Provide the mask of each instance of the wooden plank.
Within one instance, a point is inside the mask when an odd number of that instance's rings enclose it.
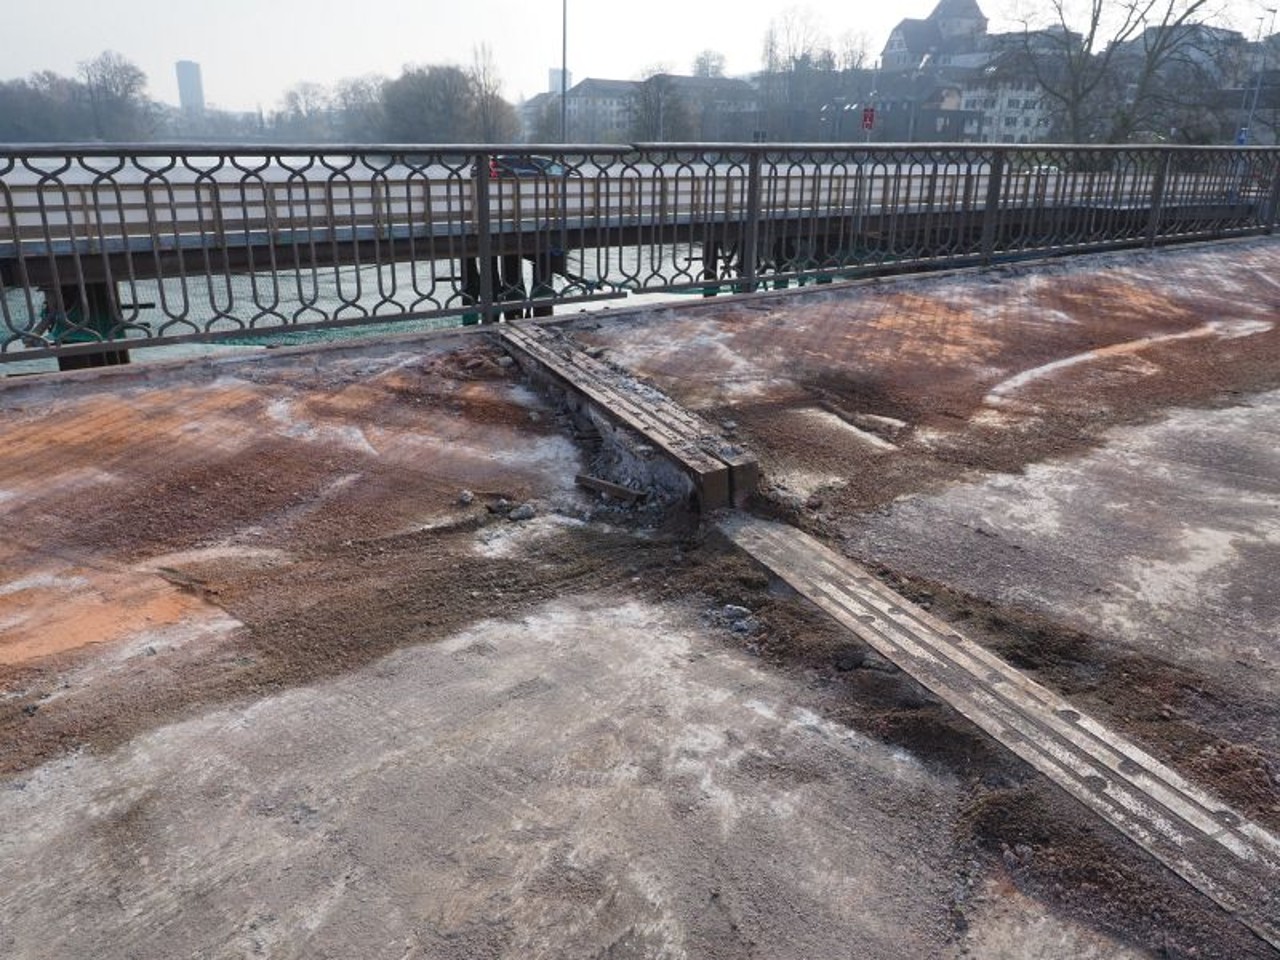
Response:
[[[1265,941],[1280,950],[1280,840],[1082,711],[884,586],[861,567],[796,529],[740,515],[721,522],[721,528],[733,541],[860,638],[966,717],[1234,916]]]
[[[693,480],[702,510],[711,511],[731,505],[735,499],[735,484],[755,483],[755,461],[744,452],[726,445],[711,425],[651,388],[645,388],[577,348],[556,342],[551,334],[536,325],[505,325],[498,333],[505,345],[555,378],[563,386],[585,397],[602,413],[643,437],[679,466]]]
[[[575,483],[582,487],[602,493],[614,498],[633,502],[639,499],[645,494],[641,491],[637,490],[599,478],[585,474],[576,474]]]

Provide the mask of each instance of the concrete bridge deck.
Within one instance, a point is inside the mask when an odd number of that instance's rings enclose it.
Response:
[[[171,956],[175,937],[203,955],[544,956],[997,957],[1271,956],[1267,947],[793,596],[780,592],[722,542],[634,529],[634,513],[572,486],[592,456],[479,334],[0,381],[0,665],[0,883],[6,956]],[[736,435],[763,458],[761,510],[798,524],[875,568],[896,587],[1273,831],[1280,823],[1277,669],[1280,472],[1273,436],[1280,386],[1280,244],[1264,240],[1006,270],[577,318],[566,332]],[[528,501],[535,517],[508,521],[505,511]]]

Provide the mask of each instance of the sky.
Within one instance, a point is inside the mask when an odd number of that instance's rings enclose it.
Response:
[[[201,63],[206,102],[229,110],[275,109],[288,86],[306,80],[331,85],[342,78],[375,73],[394,77],[407,64],[438,63],[470,64],[477,44],[488,43],[498,65],[507,99],[517,101],[548,89],[547,69],[560,66],[563,3],[567,3],[569,69],[575,82],[588,77],[631,79],[656,66],[687,73],[697,52],[710,48],[725,55],[729,76],[759,70],[763,38],[769,24],[788,4],[774,0],[646,0],[628,4],[607,0],[243,0],[2,0],[4,30],[0,37],[0,79],[14,79],[45,68],[70,76],[81,62],[109,49],[124,55],[147,73],[151,98],[177,104],[174,62],[184,58]],[[892,27],[903,17],[926,17],[937,1],[814,0],[794,4],[834,40],[848,31],[866,37],[871,58],[877,57]],[[1258,17],[1278,0],[1227,0],[1228,16],[1249,35],[1257,31]],[[1016,29],[1017,5],[1035,4],[1035,0],[979,0],[994,30]]]

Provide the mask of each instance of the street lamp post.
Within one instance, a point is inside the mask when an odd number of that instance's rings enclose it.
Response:
[[[568,0],[561,0],[561,143],[568,143]]]
[[[1252,126],[1260,95],[1262,84],[1263,74],[1266,68],[1267,60],[1263,46],[1264,39],[1262,31],[1263,18],[1259,17],[1258,35],[1259,53],[1255,62],[1256,72],[1255,81],[1244,122],[1238,137],[1239,145],[1247,146],[1252,136]],[[1277,8],[1265,8],[1264,12],[1271,15],[1268,37],[1274,34]]]

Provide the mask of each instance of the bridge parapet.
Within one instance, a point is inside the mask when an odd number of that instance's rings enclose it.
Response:
[[[989,263],[997,259],[1269,232],[1277,222],[1280,152],[1273,148],[657,144],[622,147],[334,146],[206,147],[149,145],[0,147],[0,360],[98,353],[157,344],[420,318],[479,320],[549,312],[556,305],[649,292],[733,293],[798,282],[838,280],[888,270]],[[524,167],[490,161],[512,155],[545,159],[534,176],[492,176]]]

